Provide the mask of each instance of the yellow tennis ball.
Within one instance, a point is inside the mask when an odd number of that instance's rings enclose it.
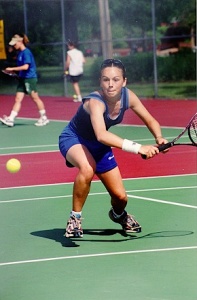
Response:
[[[6,164],[6,168],[8,172],[9,171],[11,173],[16,173],[21,169],[21,165],[20,161],[14,158],[13,158],[9,160],[8,160]]]

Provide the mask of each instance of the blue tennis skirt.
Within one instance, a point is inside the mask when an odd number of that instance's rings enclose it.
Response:
[[[65,127],[63,131],[59,137],[59,148],[61,153],[66,160],[66,165],[69,167],[74,167],[68,160],[67,162],[66,156],[68,151],[73,145],[80,144],[84,145],[89,151],[95,160],[96,164],[96,173],[104,173],[111,170],[117,166],[117,162],[116,161],[112,150],[111,147],[105,145],[97,141],[90,141],[83,138],[77,135],[69,126]]]

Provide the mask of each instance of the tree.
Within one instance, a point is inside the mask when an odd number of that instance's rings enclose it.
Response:
[[[128,42],[130,47],[134,44],[135,40],[145,48],[148,47],[147,41],[152,35],[151,4],[151,0],[109,0],[110,15],[112,32],[112,37],[115,45],[126,47]],[[61,9],[60,0],[25,0],[27,9],[28,36],[32,44],[37,45],[47,45],[53,47],[61,46],[62,37],[61,20]],[[81,48],[93,47],[93,45],[99,45],[100,35],[98,0],[64,0],[66,29],[66,38],[71,38],[78,42]],[[162,22],[169,24],[174,17],[181,22],[181,25],[196,28],[195,0],[179,0],[177,6],[177,1],[171,0],[159,1],[155,0],[156,18],[156,26],[160,26]],[[24,32],[24,23],[23,0],[0,0],[0,18],[4,20],[5,28],[5,42],[7,43],[12,35],[16,32]]]

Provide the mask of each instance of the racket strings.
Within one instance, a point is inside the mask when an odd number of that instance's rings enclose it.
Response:
[[[196,145],[197,143],[197,115],[192,122],[189,128],[189,129],[190,136],[192,140]]]

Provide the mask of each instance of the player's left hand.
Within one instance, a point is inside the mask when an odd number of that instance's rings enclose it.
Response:
[[[159,154],[159,150],[157,146],[151,145],[142,145],[140,148],[138,153],[146,157],[146,159],[149,159],[153,157],[158,154]]]

